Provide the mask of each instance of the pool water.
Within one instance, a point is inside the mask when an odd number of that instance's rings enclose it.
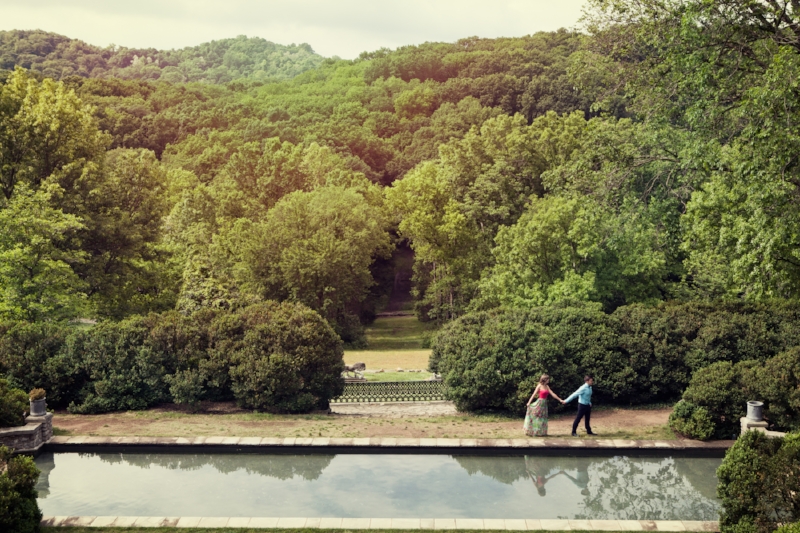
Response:
[[[38,485],[40,506],[45,516],[218,516],[402,518],[499,518],[629,520],[718,520],[719,503],[716,497],[716,470],[722,459],[694,458],[577,457],[432,455],[318,455],[79,453],[44,453],[35,460],[42,472]]]

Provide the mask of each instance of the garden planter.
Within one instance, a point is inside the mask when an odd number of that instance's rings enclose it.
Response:
[[[46,398],[38,400],[30,400],[30,416],[44,416],[46,413]]]
[[[747,418],[751,420],[757,421],[761,421],[763,418],[763,402],[757,401],[747,401]]]

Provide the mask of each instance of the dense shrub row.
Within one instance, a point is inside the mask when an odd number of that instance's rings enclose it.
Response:
[[[74,413],[91,413],[144,408],[169,400],[191,405],[203,400],[235,400],[243,407],[274,411],[297,412],[326,407],[330,398],[341,393],[343,385],[339,376],[343,366],[341,341],[325,320],[315,312],[299,304],[264,302],[235,311],[202,310],[188,317],[174,312],[130,318],[119,322],[105,322],[84,330],[61,324],[16,322],[0,324],[0,372],[6,374],[12,384],[26,390],[40,386],[47,390],[49,406],[69,408]]]
[[[0,531],[19,533],[34,533],[40,530],[39,526],[42,515],[37,503],[37,493],[34,487],[38,479],[39,471],[36,467],[32,458],[27,456],[18,456],[12,457],[11,450],[4,446],[0,446]]]
[[[636,404],[678,400],[695,372],[718,362],[765,361],[800,344],[800,304],[788,302],[753,304],[720,302],[714,303],[667,303],[653,307],[641,305],[623,306],[610,315],[589,304],[576,303],[529,309],[498,309],[469,314],[445,326],[432,340],[431,369],[443,374],[450,396],[462,410],[499,409],[521,412],[539,376],[546,371],[553,377],[554,390],[566,393],[580,386],[584,372],[595,375],[595,397],[600,401],[621,404]]]
[[[689,385],[671,416],[670,423],[673,429],[687,436],[704,440],[712,436],[728,438],[738,431],[739,419],[746,414],[746,401],[756,399],[763,401],[765,418],[779,429],[800,429],[800,347],[795,347],[765,361],[749,360],[736,363],[718,362],[699,370],[693,375]]]
[[[740,437],[728,452],[717,473],[719,479],[718,494],[723,508],[720,518],[720,525],[722,533],[767,533],[776,530],[779,526],[797,522],[800,518],[800,433],[791,433],[783,438],[768,437],[760,432],[748,431]]]

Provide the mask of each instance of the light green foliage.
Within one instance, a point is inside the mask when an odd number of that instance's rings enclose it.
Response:
[[[655,232],[634,213],[618,215],[586,196],[569,198],[558,196],[549,196],[541,199],[532,198],[529,207],[516,224],[499,230],[493,252],[496,264],[481,282],[481,305],[493,304],[527,307],[539,306],[567,299],[600,301],[610,307],[619,302],[657,301],[659,297],[658,286],[663,275],[665,259],[658,246]]]
[[[288,300],[302,303],[317,311],[340,328],[342,334],[348,329],[346,316],[365,298],[373,280],[369,268],[375,257],[387,256],[391,249],[385,221],[379,208],[370,204],[354,190],[338,187],[323,187],[310,192],[297,191],[286,196],[258,222],[239,220],[221,240],[238,257],[233,271],[244,285],[244,289],[268,299]]]
[[[417,259],[415,278],[418,294],[428,316],[442,320],[458,316],[475,296],[481,273],[494,262],[491,252],[496,237],[503,227],[514,225],[532,200],[545,194],[544,174],[568,161],[580,144],[588,125],[580,112],[562,116],[549,113],[528,125],[521,116],[488,119],[479,130],[474,128],[462,139],[441,146],[439,161],[422,164],[387,191],[388,204],[398,217],[400,234],[411,240]],[[585,243],[593,239],[586,234]],[[547,275],[537,271],[533,275]]]
[[[77,316],[86,308],[86,284],[79,278],[73,268],[86,261],[86,253],[70,248],[71,242],[84,227],[79,218],[52,207],[53,200],[61,198],[62,190],[57,184],[50,184],[35,191],[31,190],[27,184],[18,184],[13,199],[0,203],[0,292],[0,317],[17,319],[34,320],[69,318]]]
[[[46,180],[57,183],[64,189],[65,195],[61,207],[72,213],[78,212],[91,186],[92,174],[96,170],[91,163],[99,159],[108,141],[108,137],[97,129],[91,108],[85,107],[75,93],[62,84],[48,79],[38,82],[18,67],[0,87],[0,189],[7,200],[11,198],[18,183],[24,183],[34,190]]]
[[[239,37],[208,42],[194,47],[163,51],[110,46],[102,48],[60,35],[39,30],[29,31],[0,31],[0,68],[10,68],[19,65],[57,80],[72,76],[159,80],[173,82],[200,81],[210,83],[225,83],[238,79],[250,79],[259,80],[288,78],[319,65],[323,59],[306,44],[284,46],[258,38]]]

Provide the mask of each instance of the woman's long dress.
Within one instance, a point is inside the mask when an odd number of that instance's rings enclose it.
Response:
[[[548,414],[547,397],[550,391],[541,391],[540,396],[535,402],[531,403],[528,407],[524,423],[524,431],[527,436],[546,436],[548,429]]]

